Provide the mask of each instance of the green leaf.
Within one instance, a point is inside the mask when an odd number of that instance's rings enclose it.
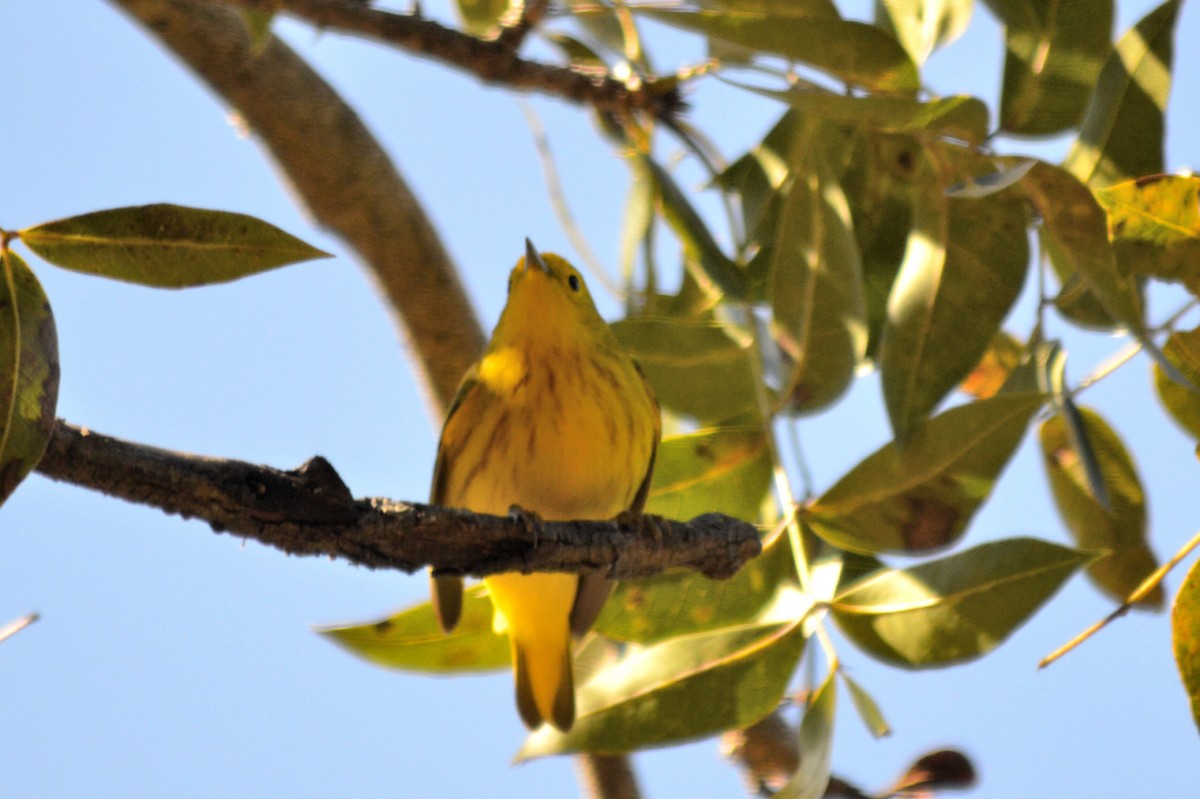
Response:
[[[1030,258],[1025,231],[1028,220],[1023,204],[993,196],[985,200],[939,198],[919,205],[906,256],[889,298],[888,317],[882,333],[879,356],[882,386],[891,424],[898,440],[904,442],[944,397],[965,378],[983,356],[1022,289]]]
[[[896,39],[874,26],[859,22],[813,16],[772,15],[747,13],[671,11],[632,5],[632,10],[647,17],[675,27],[703,34],[711,39],[798,61],[825,72],[849,84],[880,92],[915,93],[920,86],[917,67]]]
[[[869,554],[888,551],[913,553],[947,546],[958,539],[983,501],[1019,443],[1033,414],[1045,403],[1042,395],[1003,393],[996,396],[949,409],[931,419],[903,448],[891,442],[860,462],[804,512],[818,534],[840,548]]]
[[[40,257],[63,268],[154,287],[181,288],[229,281],[285,265],[330,255],[308,245],[266,222],[241,214],[161,204],[105,210],[43,224],[20,231],[19,238]]]
[[[935,49],[946,46],[959,38],[968,26],[973,8],[973,0],[876,0],[875,7],[876,24],[896,37],[917,65],[923,64]]]
[[[1057,508],[1074,539],[1081,548],[1104,551],[1108,553],[1090,564],[1087,571],[1094,584],[1115,600],[1122,601],[1157,567],[1157,561],[1147,542],[1147,521],[1143,488],[1132,459],[1118,435],[1098,413],[1086,407],[1079,407],[1082,429],[1099,469],[1110,505],[1110,510],[1090,491],[1087,471],[1077,449],[1072,446],[1067,421],[1061,413],[1048,419],[1041,425],[1040,440],[1044,463]],[[1140,604],[1154,609],[1162,606],[1163,594],[1160,586],[1145,597]]]
[[[773,239],[770,292],[774,337],[794,367],[786,389],[790,410],[809,414],[834,402],[852,383],[855,370],[864,356],[867,338],[861,267],[846,197],[815,142],[823,125],[815,122],[804,126],[808,133],[797,140],[791,171],[796,176],[782,202]]]
[[[702,632],[752,622],[776,595],[778,586],[786,580],[794,580],[794,563],[787,536],[780,535],[734,576],[725,580],[714,580],[692,571],[673,571],[647,580],[626,580],[618,583],[593,628],[597,633],[619,640],[647,644],[680,635]]]
[[[773,795],[778,799],[821,799],[825,794],[831,775],[834,724],[836,716],[836,666],[830,669],[822,683],[809,699],[799,729],[800,767],[786,785]]]
[[[776,708],[805,645],[801,623],[790,622],[741,626],[705,633],[678,637],[644,648],[629,647],[624,657],[577,689],[577,719],[568,734],[546,725],[531,733],[516,758],[522,760],[553,754],[584,752],[616,754],[703,737],[728,729],[748,727]]]
[[[799,89],[779,91],[727,81],[731,85],[783,102],[796,109],[831,123],[859,129],[891,133],[909,133],[948,137],[974,144],[982,142],[988,136],[988,110],[986,104],[972,96],[960,95],[926,101],[887,96],[848,96],[819,91]]]
[[[20,257],[5,246],[0,246],[0,503],[4,502],[42,458],[55,426],[59,371],[56,329],[49,302],[37,278]]]
[[[764,433],[758,427],[725,427],[702,430],[665,439],[658,449],[647,512],[678,519],[690,519],[703,513],[719,512],[748,521],[756,520],[771,481],[771,462]]]
[[[1181,384],[1166,374],[1160,365],[1154,364],[1155,385],[1160,399],[1177,423],[1194,438],[1200,441],[1200,393]],[[1200,385],[1200,328],[1189,331],[1176,331],[1171,334],[1163,348],[1163,353],[1170,363],[1194,386]]]
[[[1005,26],[1006,57],[1001,107],[1001,129],[1014,134],[1036,136],[1053,134],[1074,126],[1082,119],[1098,75],[1111,49],[1113,0],[1058,0],[1050,4],[1033,0],[984,0]]]
[[[1056,269],[1069,276],[1077,273],[1108,315],[1134,331],[1143,329],[1141,295],[1135,279],[1120,270],[1107,231],[1107,217],[1091,191],[1065,170],[1039,162],[1020,182],[1040,216],[1043,238]]]
[[[702,284],[710,284],[732,299],[741,299],[745,294],[745,280],[743,271],[721,251],[704,223],[670,175],[649,157],[641,157],[640,163],[646,171],[647,176],[655,187],[661,208],[662,215],[681,242],[689,271]]]
[[[843,670],[839,670],[840,675],[850,691],[852,701],[859,715],[870,734],[877,739],[885,737],[891,734],[891,729],[873,697]]]
[[[998,646],[1060,588],[1067,578],[1089,560],[1090,554],[1031,538],[1016,538],[989,542],[957,554],[904,569],[886,570],[854,583],[832,601],[831,612],[840,629],[861,649],[885,662],[914,669],[946,666],[978,658]]]
[[[1107,212],[1109,233],[1114,245],[1118,262],[1124,272],[1183,283],[1194,294],[1200,294],[1200,177],[1157,175],[1121,183],[1095,192],[1097,199]]]
[[[1172,607],[1172,639],[1175,658],[1184,688],[1188,696],[1196,725],[1200,729],[1200,559],[1191,566]]]
[[[660,318],[618,320],[612,327],[619,341],[639,361],[662,406],[678,414],[706,421],[722,421],[757,407],[757,391],[755,375],[750,359],[750,339],[728,326],[711,322],[697,322]]]
[[[455,0],[454,5],[458,13],[462,26],[466,32],[478,37],[484,37],[494,33],[502,18],[512,4],[511,0]]]
[[[1085,183],[1102,186],[1163,171],[1164,117],[1171,85],[1174,28],[1180,5],[1179,0],[1168,0],[1147,15],[1122,37],[1105,62],[1080,129],[1079,137],[1064,162],[1066,169]]]
[[[384,619],[359,625],[320,627],[317,632],[356,655],[377,665],[398,669],[439,674],[482,671],[508,668],[511,664],[508,637],[492,630],[492,605],[483,586],[477,585],[465,590],[461,620],[450,634],[443,633],[431,604],[426,602]]]

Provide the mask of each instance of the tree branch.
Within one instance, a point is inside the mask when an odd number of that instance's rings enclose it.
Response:
[[[273,36],[261,52],[256,51],[244,22],[235,11],[192,0],[109,0],[124,9],[179,58],[241,115],[289,180],[298,197],[320,225],[340,236],[362,259],[389,300],[424,385],[432,414],[439,422],[465,372],[483,349],[484,337],[456,271],[424,211],[389,157],[353,110],[304,60]]]
[[[60,420],[37,471],[44,475],[189,518],[203,519],[215,530],[251,539],[293,555],[324,555],[368,567],[414,571],[429,566],[451,573],[483,575],[514,571],[603,571],[617,579],[652,576],[670,568],[685,567],[715,578],[729,577],[761,550],[757,531],[752,525],[718,514],[703,515],[687,523],[650,516],[634,516],[616,521],[545,522],[529,516],[500,517],[441,507],[376,498],[354,499],[331,465],[320,457],[290,472],[233,460],[198,456],[150,447],[98,434]]]
[[[589,72],[523,59],[517,55],[516,48],[540,15],[535,12],[531,19],[523,19],[495,39],[479,39],[415,14],[401,14],[380,10],[352,0],[212,0],[219,3],[257,10],[284,13],[306,20],[319,28],[355,35],[401,48],[411,53],[431,58],[473,75],[485,83],[502,85],[515,90],[534,91],[578,103],[588,104],[600,111],[626,118],[639,111],[666,120],[682,110],[683,104],[675,80],[626,83],[601,72]]]

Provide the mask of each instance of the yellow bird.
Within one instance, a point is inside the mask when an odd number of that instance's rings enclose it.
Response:
[[[540,255],[526,239],[526,253],[509,276],[507,302],[483,357],[467,374],[450,409],[442,431],[431,493],[432,503],[505,516],[514,504],[547,520],[604,519],[644,508],[662,425],[658,405],[642,373],[598,313],[581,275],[565,260],[553,254]],[[603,575],[505,573],[484,579],[495,610],[494,628],[510,635],[518,711],[530,729],[545,721],[566,732],[575,718],[571,635],[584,635],[600,612],[612,585]],[[433,598],[443,630],[452,630],[459,618],[463,585],[458,576],[433,576]]]

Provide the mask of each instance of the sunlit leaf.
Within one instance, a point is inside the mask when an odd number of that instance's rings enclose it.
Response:
[[[857,136],[855,149],[842,179],[854,222],[854,231],[861,259],[868,328],[867,354],[877,358],[880,337],[887,318],[888,297],[905,255],[914,215],[914,197],[923,191],[930,174],[927,153],[912,136],[871,133]]]
[[[1072,447],[1066,418],[1060,413],[1046,420],[1041,426],[1040,437],[1043,459],[1058,510],[1079,547],[1108,553],[1087,566],[1088,575],[1097,586],[1116,601],[1123,601],[1157,566],[1157,561],[1147,542],[1147,520],[1143,489],[1132,459],[1118,435],[1098,413],[1086,407],[1079,407],[1082,427],[1102,477],[1110,510],[1092,493],[1084,464],[1076,448]],[[1146,596],[1141,604],[1155,608],[1162,606],[1163,594],[1160,586]]]
[[[1184,688],[1188,696],[1195,724],[1200,728],[1200,559],[1191,566],[1175,599],[1172,611],[1172,636],[1175,658]]]
[[[832,614],[841,630],[864,651],[886,662],[907,668],[941,667],[978,658],[995,648],[1052,596],[1068,578],[1090,558],[1090,554],[1031,538],[1017,538],[990,542],[938,560],[927,561],[905,569],[885,570],[854,584],[833,600]]]
[[[920,88],[916,65],[897,41],[879,28],[859,22],[815,16],[790,16],[746,13],[673,11],[634,5],[633,10],[647,17],[675,27],[699,33],[717,40],[804,63],[851,84],[874,90],[911,93]]]
[[[759,509],[770,483],[770,460],[763,430],[752,427],[726,427],[698,431],[668,438],[659,446],[647,511],[672,518],[689,519],[703,513],[718,512],[751,521],[758,517]]]
[[[692,571],[672,571],[651,579],[622,581],[618,583],[593,628],[598,633],[618,640],[652,644],[666,638],[748,623],[755,619],[774,597],[779,583],[794,578],[793,556],[786,536],[778,536],[764,551],[729,579],[714,580]]]
[[[1110,51],[1113,10],[1112,0],[1060,0],[1050,3],[1027,0],[984,0],[1005,26],[1005,46],[1006,54],[1000,124],[1003,130],[1020,135],[1044,135],[1058,132],[1074,126],[1082,119],[1098,75]]]
[[[839,670],[840,675],[850,692],[853,704],[867,729],[873,737],[878,738],[886,737],[891,734],[890,726],[884,717],[875,699],[843,670]]]
[[[746,727],[776,708],[806,643],[799,622],[774,624],[748,625],[674,638],[643,648],[630,647],[619,662],[601,671],[577,689],[577,718],[570,732],[564,734],[545,724],[531,734],[518,754],[518,760],[579,751],[616,754],[708,736],[727,729]]]
[[[501,19],[512,3],[512,0],[455,0],[454,5],[465,31],[473,35],[481,37],[494,33],[499,24]]]
[[[330,256],[268,223],[242,214],[161,204],[105,210],[43,224],[19,231],[20,239],[39,256],[56,265],[73,270],[153,287],[178,288],[225,282],[300,261]]]
[[[1154,365],[1155,384],[1159,397],[1177,423],[1193,437],[1200,440],[1200,393],[1181,384],[1167,375],[1159,364]],[[1193,386],[1200,386],[1200,328],[1189,331],[1176,331],[1171,334],[1163,348],[1164,355]]]
[[[1200,177],[1155,175],[1096,190],[1097,200],[1108,212],[1108,227],[1120,267],[1129,273],[1184,283],[1193,294],[1200,294]]]
[[[958,39],[966,29],[970,21],[974,0],[876,0],[875,7],[876,24],[894,35],[918,65],[923,64],[936,48],[943,47]]]
[[[805,516],[819,535],[839,547],[859,552],[917,552],[947,546],[958,539],[983,501],[1022,438],[1031,417],[1045,402],[1041,395],[1003,393],[991,398],[952,408],[932,418],[903,448],[891,442],[860,462],[806,510]]]
[[[757,390],[749,351],[750,341],[728,326],[715,323],[685,321],[672,319],[651,318],[620,320],[612,326],[617,338],[640,363],[662,406],[678,414],[708,421],[721,421],[757,407]]]
[[[1180,4],[1179,0],[1168,0],[1148,14],[1120,39],[1101,71],[1077,140],[1064,163],[1067,170],[1085,183],[1102,186],[1163,171],[1164,117],[1171,85],[1174,30]]]
[[[824,796],[831,774],[834,723],[836,716],[836,691],[835,668],[831,668],[822,683],[810,697],[800,724],[798,735],[801,755],[800,767],[790,780],[774,796],[778,799],[820,799]]]
[[[642,157],[641,162],[656,189],[662,215],[681,242],[689,269],[697,280],[708,282],[732,299],[742,298],[746,290],[744,273],[719,248],[705,224],[668,172],[650,158]]]
[[[897,438],[904,442],[938,404],[980,360],[1023,287],[1029,259],[1025,230],[1029,219],[1022,203],[993,197],[987,201],[933,198],[917,207],[917,215],[903,265],[892,289],[879,353],[882,387],[889,416]]]
[[[20,257],[6,247],[0,247],[0,504],[5,501],[42,457],[55,427],[59,372],[56,328],[49,302],[37,278]]]
[[[1041,217],[1043,241],[1048,247],[1051,258],[1068,275],[1078,274],[1103,308],[1111,317],[1135,331],[1143,328],[1141,295],[1135,279],[1120,270],[1107,231],[1107,216],[1090,190],[1065,170],[1039,162],[1020,183]]]
[[[461,620],[450,634],[443,633],[431,604],[426,602],[386,618],[365,624],[318,627],[317,632],[351,652],[377,665],[411,671],[441,673],[480,671],[507,668],[511,663],[508,637],[494,632],[492,626],[493,608],[482,585],[476,585],[464,591]]]
[[[786,389],[789,409],[800,413],[813,412],[835,401],[849,386],[866,347],[866,325],[860,261],[852,230],[850,213],[844,193],[813,141],[823,126],[815,122],[805,127],[813,133],[800,140],[792,171],[796,176],[782,202],[772,248],[770,295],[774,337],[794,366]]]

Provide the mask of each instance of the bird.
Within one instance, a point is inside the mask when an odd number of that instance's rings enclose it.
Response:
[[[517,513],[547,520],[605,520],[644,510],[661,432],[661,414],[653,392],[637,362],[626,352],[596,308],[582,275],[566,259],[551,253],[540,254],[527,238],[525,252],[509,275],[507,301],[482,357],[466,374],[443,423],[430,493],[433,504],[498,515]],[[517,708],[524,723],[533,730],[545,722],[566,733],[576,717],[572,653],[573,637],[585,635],[600,612],[613,584],[604,574],[503,573],[483,579],[494,608],[493,627],[510,638]],[[433,605],[443,631],[452,631],[462,610],[463,577],[431,573]]]

